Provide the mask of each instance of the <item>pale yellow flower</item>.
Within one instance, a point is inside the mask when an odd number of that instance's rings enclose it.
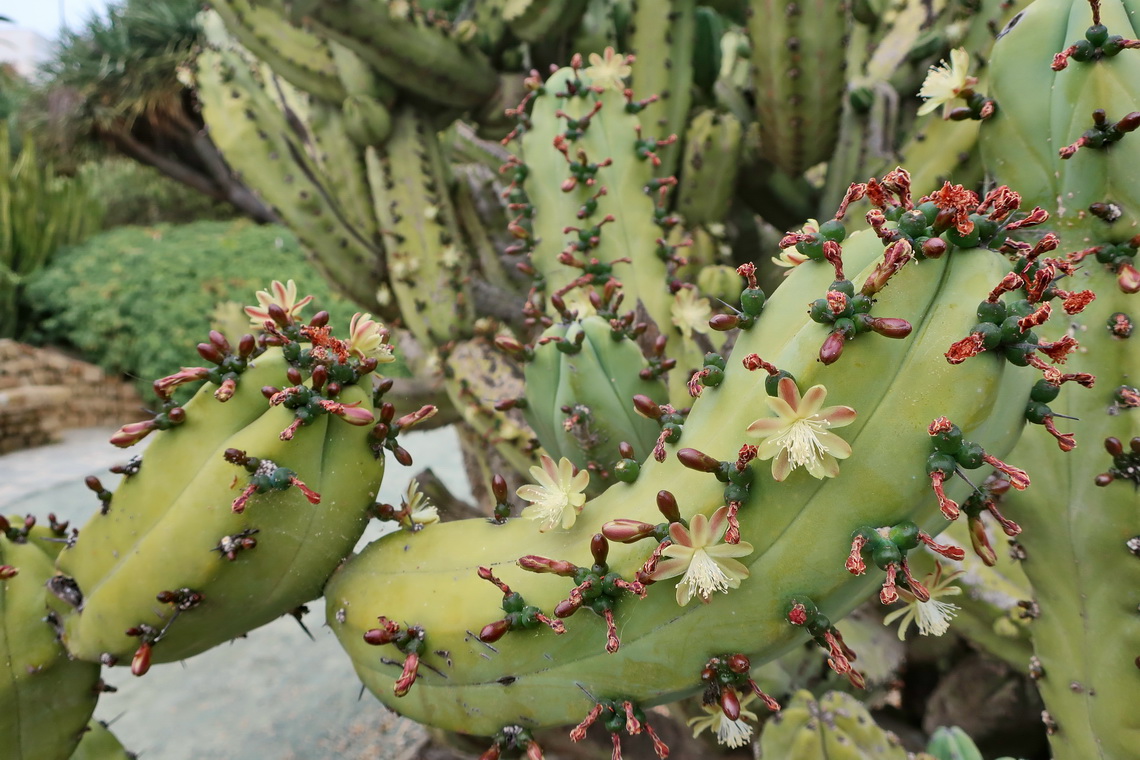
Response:
[[[799,253],[793,246],[788,248],[781,250],[778,256],[771,257],[771,261],[777,266],[787,268],[784,277],[788,276],[795,267],[810,259],[806,255]],[[818,233],[820,225],[818,221],[814,219],[808,219],[801,229],[796,231],[802,234],[813,234]]]
[[[351,318],[348,344],[350,352],[361,358],[374,357],[379,363],[393,362],[395,358],[392,352],[392,348],[387,342],[389,335],[387,329],[380,323],[374,320],[371,314],[365,313],[357,313]]]
[[[721,506],[710,519],[699,513],[692,518],[689,529],[677,522],[670,525],[670,539],[672,543],[663,550],[661,560],[650,577],[656,581],[683,575],[676,588],[677,603],[685,607],[696,595],[707,603],[714,592],[724,592],[739,587],[742,580],[750,575],[748,568],[734,558],[749,555],[753,550],[752,545],[743,541],[736,544],[721,543],[728,526],[728,506]]]
[[[851,445],[829,430],[851,424],[856,416],[856,411],[846,405],[821,408],[828,392],[823,385],[812,386],[802,398],[794,381],[784,377],[779,383],[777,397],[766,397],[765,401],[777,417],[759,419],[749,425],[746,431],[749,435],[764,439],[757,452],[758,459],[765,460],[773,458],[772,473],[774,480],[783,481],[795,467],[805,467],[814,478],[836,477],[839,472],[838,459],[848,458],[851,453]]]
[[[420,530],[423,526],[440,522],[437,508],[431,504],[427,496],[419,491],[419,485],[417,480],[411,479],[403,496],[403,506],[410,524],[409,528],[414,531]]]
[[[708,323],[712,315],[711,305],[707,298],[699,297],[695,288],[683,287],[676,292],[671,309],[671,319],[673,324],[680,329],[683,336],[686,340],[690,339],[693,333],[707,334],[710,330]]]
[[[750,744],[753,728],[745,719],[757,721],[759,716],[744,707],[755,699],[755,693],[748,692],[741,700],[740,718],[734,720],[728,719],[718,701],[708,705],[702,705],[705,715],[691,718],[686,722],[693,731],[693,738],[697,737],[706,729],[710,729],[716,733],[718,743],[731,748],[738,748]]]
[[[528,484],[518,487],[516,496],[533,503],[522,511],[522,516],[540,522],[539,531],[544,532],[560,526],[565,529],[572,527],[586,500],[584,491],[589,483],[589,473],[585,469],[577,472],[569,459],[562,457],[556,465],[550,456],[543,454],[541,458],[541,466],[532,466],[529,472],[538,485]]]
[[[920,635],[942,636],[948,629],[950,622],[960,608],[952,603],[937,601],[938,597],[961,595],[962,589],[952,582],[965,572],[961,570],[955,571],[943,576],[943,565],[937,561],[935,571],[926,575],[921,582],[929,590],[930,598],[927,602],[920,601],[906,588],[898,587],[898,594],[905,603],[904,607],[893,611],[884,618],[884,625],[889,625],[896,620],[900,620],[898,635],[900,640],[905,640],[905,636],[912,622],[916,624]]]
[[[607,47],[604,52],[604,57],[592,52],[588,57],[590,65],[583,73],[590,79],[591,86],[605,88],[612,88],[623,92],[625,88],[623,80],[631,75],[632,69],[624,55],[618,55],[612,47]]]
[[[267,309],[274,304],[280,306],[291,320],[297,318],[304,307],[313,300],[313,296],[308,295],[298,300],[296,283],[291,279],[284,285],[279,281],[273,281],[269,289],[273,292],[257,291],[256,295],[259,305],[244,307],[244,311],[250,318],[251,325],[258,328],[264,328],[265,322],[272,321]]]
[[[956,48],[950,52],[950,62],[941,61],[939,65],[931,67],[918,94],[927,100],[916,113],[920,116],[936,111],[940,106],[944,106],[944,118],[950,107],[950,103],[960,95],[962,91],[976,84],[977,80],[973,77],[968,76],[971,55],[963,48]]]

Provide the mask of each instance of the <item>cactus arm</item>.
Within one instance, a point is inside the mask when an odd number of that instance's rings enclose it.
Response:
[[[292,230],[313,255],[314,264],[349,298],[367,308],[379,309],[376,293],[383,276],[383,250],[376,240],[348,222],[333,192],[307,158],[305,150],[287,120],[237,52],[206,50],[199,55],[196,73],[204,115],[212,126],[211,137],[232,167],[289,223]]]
[[[476,564],[491,567],[533,604],[549,611],[570,585],[512,568],[515,557],[525,552],[589,563],[583,544],[603,521],[620,515],[652,520],[654,493],[663,488],[680,495],[684,515],[722,504],[721,488],[714,478],[678,467],[671,456],[661,465],[648,461],[634,485],[616,485],[588,504],[572,530],[535,535],[530,521],[509,521],[505,526],[465,523],[439,525],[418,536],[378,542],[336,574],[328,589],[329,618],[366,684],[384,700],[423,720],[476,733],[491,733],[506,724],[543,725],[574,722],[591,704],[564,686],[575,682],[595,696],[627,695],[644,702],[662,702],[696,688],[695,674],[711,653],[745,640],[765,642],[762,660],[780,653],[798,640],[780,611],[789,594],[806,593],[825,600],[829,615],[848,610],[869,587],[815,565],[793,574],[805,546],[832,547],[838,562],[860,518],[881,525],[908,515],[925,488],[921,475],[909,484],[895,473],[921,470],[927,451],[899,432],[895,418],[877,414],[853,430],[853,445],[872,440],[858,466],[853,456],[837,483],[820,484],[806,477],[778,485],[760,468],[749,502],[741,511],[742,535],[759,546],[751,559],[752,578],[726,598],[680,610],[670,588],[652,589],[647,600],[630,600],[616,609],[623,642],[617,655],[602,652],[603,631],[589,620],[569,620],[567,634],[556,638],[548,632],[508,634],[492,651],[467,632],[494,618],[499,594],[475,577]],[[872,412],[885,397],[908,418],[931,418],[947,407],[988,440],[1000,433],[1008,448],[1017,434],[1016,413],[1025,399],[1024,378],[993,364],[976,368],[990,403],[957,403],[931,391],[952,382],[969,382],[948,371],[935,345],[944,345],[973,318],[970,307],[1004,269],[1000,257],[978,251],[972,260],[948,271],[941,262],[925,262],[883,295],[908,302],[891,307],[914,321],[916,345],[889,346],[886,354],[853,352],[847,374],[858,368],[890,381],[845,387],[843,400]],[[821,366],[796,334],[819,326],[805,323],[764,329],[764,319],[740,339],[722,385],[696,401],[681,441],[717,457],[734,457],[738,441],[724,434],[760,412],[762,381],[739,366],[739,355],[759,348],[806,383],[828,380],[834,370]],[[395,668],[380,666],[378,653],[359,639],[380,614],[425,626],[433,648],[446,649],[450,663],[428,657],[444,676],[427,673],[401,702],[389,696]],[[768,305],[778,311],[787,300],[798,304],[834,275],[827,266],[798,269]],[[866,505],[867,512],[856,518],[847,497],[855,480],[876,493],[899,493],[899,500]],[[609,562],[626,576],[645,559],[645,548],[613,545]],[[940,309],[937,318],[924,318],[928,298],[972,293],[960,306]],[[723,643],[695,633],[717,631],[730,609],[732,621]],[[414,572],[418,591],[409,595],[406,571],[391,571],[396,563]],[[678,651],[661,643],[666,639],[693,642]],[[711,399],[722,395],[737,402],[728,407]],[[860,259],[852,242],[852,265]],[[812,517],[840,514],[847,519]]]
[[[1050,406],[1055,413],[1079,418],[1057,421],[1074,434],[1085,455],[1061,457],[1054,440],[1039,430],[1028,430],[1015,455],[1042,462],[1041,492],[1010,498],[1010,511],[1025,530],[1018,538],[1027,555],[1023,567],[1033,585],[1036,611],[1031,627],[1038,664],[1037,684],[1047,707],[1050,744],[1057,760],[1073,758],[1121,758],[1129,756],[1140,739],[1140,720],[1130,707],[1140,694],[1140,672],[1135,665],[1140,649],[1140,619],[1132,590],[1140,587],[1140,563],[1127,541],[1140,534],[1140,515],[1135,485],[1125,479],[1098,488],[1097,477],[1111,466],[1111,456],[1103,451],[1105,438],[1111,436],[1122,442],[1125,450],[1140,433],[1140,420],[1135,409],[1113,414],[1112,392],[1122,384],[1135,384],[1140,375],[1140,355],[1134,343],[1138,337],[1115,338],[1105,324],[1115,311],[1137,315],[1138,296],[1121,293],[1112,276],[1100,270],[1078,274],[1082,286],[1095,288],[1099,299],[1073,320],[1085,350],[1078,368],[1098,376],[1095,388],[1081,393],[1066,388]]]
[[[388,240],[388,255],[391,287],[401,307],[403,320],[416,338],[425,345],[442,343],[464,335],[470,329],[472,304],[463,266],[466,257],[449,194],[438,139],[422,114],[409,107],[403,107],[394,114],[392,135],[386,145],[370,147],[366,152],[366,162],[376,216]],[[433,298],[436,293],[453,293],[453,297],[446,299]]]
[[[339,0],[315,7],[310,18],[321,34],[353,51],[380,74],[418,96],[443,105],[464,108],[477,106],[492,96],[498,83],[496,72],[488,60],[474,45],[461,42],[441,27],[430,22],[419,12],[409,9],[401,14],[394,3],[375,3],[368,0]]]
[[[587,0],[515,0],[506,4],[503,15],[507,25],[518,38],[526,42],[537,43],[560,35],[577,24],[587,6]]]
[[[645,136],[666,139],[672,135],[683,136],[692,100],[693,74],[693,60],[697,26],[695,0],[638,0],[634,5],[629,46],[636,59],[633,64],[632,85],[636,91],[645,95],[656,93],[659,100],[647,106],[639,115]],[[653,172],[656,177],[667,177],[675,173],[680,156],[680,142],[660,148],[661,165]]]
[[[338,103],[348,94],[340,80],[327,42],[319,36],[291,24],[267,6],[254,4],[248,0],[220,0],[211,4],[213,9],[224,23],[226,28],[241,44],[260,59],[265,61],[289,83],[316,96]],[[216,33],[210,41],[218,45]]]
[[[45,620],[47,596],[43,586],[53,571],[50,558],[33,545],[12,543],[0,532],[0,626],[0,733],[4,738],[4,756],[19,760],[44,760],[68,756],[78,743],[83,730],[95,707],[99,669],[98,665],[71,660],[56,638],[55,632]]]

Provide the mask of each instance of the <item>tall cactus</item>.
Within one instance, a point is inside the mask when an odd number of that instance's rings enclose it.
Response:
[[[1091,288],[1098,297],[1083,313],[1058,322],[1052,333],[1077,335],[1084,349],[1079,368],[1096,376],[1094,389],[1085,393],[1036,394],[1026,411],[1029,421],[1065,430],[1057,439],[1028,434],[1018,448],[1018,457],[1042,463],[1041,491],[1011,496],[1009,509],[1026,529],[1018,539],[1025,552],[1024,568],[1035,590],[1031,629],[1036,656],[1031,670],[1046,704],[1045,722],[1055,758],[1122,758],[1134,755],[1140,723],[1128,706],[1140,698],[1140,618],[1135,591],[1140,585],[1140,514],[1137,497],[1140,430],[1135,387],[1140,376],[1140,355],[1132,338],[1140,288],[1134,265],[1140,221],[1134,166],[1140,158],[1140,138],[1126,133],[1140,123],[1140,49],[1140,4],[1132,1],[1039,0],[1020,15],[995,46],[991,72],[999,114],[981,130],[986,161],[999,180],[1025,182],[1037,202],[1054,212],[1052,223],[1076,252],[1068,256],[1076,288]],[[1060,452],[1077,445],[1080,457]]]

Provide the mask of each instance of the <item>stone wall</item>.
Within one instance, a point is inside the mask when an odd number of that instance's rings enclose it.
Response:
[[[133,386],[117,377],[108,376],[98,367],[69,357],[55,350],[32,347],[9,340],[0,340],[0,454],[42,445],[59,440],[64,430],[96,426],[116,426],[144,417],[142,400]]]

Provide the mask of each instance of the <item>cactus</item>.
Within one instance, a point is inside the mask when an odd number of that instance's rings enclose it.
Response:
[[[360,537],[384,470],[376,452],[385,445],[407,460],[394,438],[398,430],[427,415],[431,409],[394,421],[390,405],[381,407],[376,428],[370,372],[391,355],[384,330],[365,316],[354,317],[349,341],[331,337],[324,311],[306,325],[296,319],[308,299],[297,300],[295,288],[274,283],[273,293],[259,293],[262,306],[246,309],[263,330],[260,343],[247,334],[235,348],[217,332],[198,351],[216,367],[184,369],[155,383],[156,393],[167,401],[156,419],[125,426],[111,441],[124,447],[159,429],[144,458],[125,471],[123,481],[113,493],[101,494],[102,506],[61,554],[51,586],[64,642],[72,654],[85,660],[111,662],[132,658],[132,671],[140,676],[152,663],[186,658],[265,623],[318,596],[325,578]],[[169,399],[175,387],[198,380],[208,381],[184,407]]]
[[[135,760],[136,755],[127,751],[114,734],[110,731],[109,726],[101,721],[93,720],[89,724],[70,760]]]
[[[961,381],[941,354],[975,318],[975,306],[1009,270],[1001,256],[967,248],[902,269],[905,235],[922,237],[923,230],[900,221],[897,235],[879,226],[890,247],[870,230],[827,246],[832,261],[805,262],[795,269],[755,323],[739,335],[720,382],[699,395],[676,440],[666,442],[631,484],[617,484],[584,506],[570,530],[536,534],[528,522],[435,525],[414,537],[379,541],[343,566],[327,587],[329,620],[368,688],[406,714],[452,729],[491,735],[505,726],[535,727],[568,722],[610,704],[649,705],[698,688],[703,664],[740,648],[751,661],[765,661],[800,639],[804,628],[829,651],[833,667],[860,680],[828,618],[847,611],[871,584],[860,580],[795,573],[789,553],[810,545],[841,558],[866,526],[896,525],[885,545],[869,541],[867,556],[887,571],[882,597],[891,600],[897,583],[915,589],[904,555],[921,542],[939,546],[908,518],[912,515],[934,525],[942,519],[932,506],[948,508],[949,496],[931,497],[924,477],[905,483],[889,475],[908,467],[927,473],[941,494],[940,451],[962,449],[966,467],[1000,461],[954,434],[940,444],[945,415],[997,453],[1013,445],[1032,379],[1000,361],[965,364],[978,374]],[[857,338],[832,364],[817,361],[820,343],[834,348],[835,325],[823,326],[801,310],[815,293],[854,294],[860,288],[914,329],[912,339]],[[499,602],[487,579],[494,574],[498,591],[548,615],[566,619],[586,605],[606,622],[567,621],[565,631],[524,633],[505,623],[490,636],[471,636],[494,618]],[[903,172],[852,190],[871,194],[886,215],[897,218],[910,201]],[[855,452],[840,465],[811,440],[842,457],[847,447],[828,431],[820,440],[796,425],[855,424],[846,436]],[[720,557],[717,571],[688,571],[676,594],[646,587],[682,573],[699,550],[701,557]],[[563,678],[572,678],[583,692],[550,699],[542,696]],[[566,474],[544,488],[569,498],[582,487]],[[432,595],[411,592],[402,564],[410,562]],[[927,393],[929,387],[985,388],[983,408],[975,394]],[[908,422],[893,414],[856,418],[851,410],[904,409]],[[855,489],[880,495],[866,510],[846,496]],[[841,406],[821,410],[825,385],[838,389]],[[388,644],[406,655],[401,662],[372,648]],[[992,215],[1006,227],[1014,226],[1008,205]],[[695,595],[710,601],[698,608],[675,605]],[[854,549],[847,569],[862,573],[862,560]],[[749,431],[768,442],[740,448]],[[771,471],[750,464],[757,456],[774,460]],[[664,641],[697,641],[701,642],[672,650]],[[859,451],[859,441],[874,439],[875,449]],[[934,195],[930,216],[947,197]],[[568,577],[560,584],[534,573]],[[463,543],[448,539],[452,531],[463,532]]]
[[[1133,754],[1140,725],[1126,706],[1140,694],[1136,657],[1140,650],[1140,621],[1134,600],[1123,589],[1135,589],[1140,579],[1132,538],[1140,533],[1134,470],[1140,432],[1132,391],[1140,366],[1131,326],[1137,308],[1134,260],[1139,209],[1134,199],[1137,184],[1128,167],[1135,163],[1140,141],[1126,133],[1098,145],[1096,134],[1081,138],[1091,111],[1101,108],[1115,119],[1140,109],[1135,85],[1140,69],[1140,43],[1121,43],[1140,34],[1140,4],[1133,2],[1064,2],[1041,0],[1025,10],[995,46],[991,74],[1000,113],[982,128],[982,149],[997,178],[1026,181],[1041,205],[1056,212],[1056,228],[1077,251],[1068,256],[1069,266],[1077,267],[1074,288],[1091,289],[1098,297],[1086,310],[1052,325],[1052,337],[1077,334],[1086,352],[1079,368],[1097,377],[1090,392],[1057,394],[1047,386],[1034,391],[1026,418],[1053,431],[1054,438],[1030,430],[1019,446],[1019,455],[1043,463],[1042,492],[1008,497],[1008,509],[1025,528],[1018,540],[1025,557],[1023,567],[1034,588],[1034,600],[1028,607],[1035,653],[1031,671],[1046,704],[1045,722],[1055,758],[1126,757]],[[1082,446],[1078,459],[1062,453],[1073,446]],[[1029,90],[1045,86],[1029,99]]]
[[[1135,544],[1135,352],[1129,352],[1136,273],[1135,137],[1135,0],[948,3],[741,3],[552,1],[440,4],[354,0],[241,3],[273,18],[261,24],[225,14],[234,35],[251,40],[288,20],[299,24],[268,67],[220,43],[198,65],[208,120],[252,180],[358,301],[389,306],[436,357],[454,405],[524,473],[543,450],[533,483],[516,491],[537,521],[513,519],[506,479],[493,480],[494,520],[426,525],[383,538],[339,568],[326,589],[329,621],[367,687],[400,712],[442,727],[495,738],[485,756],[540,754],[533,731],[573,723],[572,740],[601,722],[620,757],[620,733],[647,733],[665,756],[648,707],[702,691],[708,727],[735,744],[751,729],[739,721],[776,707],[751,672],[806,639],[823,648],[832,669],[861,685],[853,654],[833,623],[879,586],[882,602],[938,603],[921,579],[925,551],[958,561],[968,541],[986,563],[996,559],[987,521],[1019,540],[1036,598],[1032,634],[1057,757],[1127,757],[1134,731],[1135,604],[1102,578],[1132,579]],[[131,653],[127,627],[142,633],[144,657],[178,658],[209,644],[194,619],[234,636],[211,615],[213,593],[173,579],[157,592],[169,613],[147,618],[156,590],[125,591],[129,569],[84,546],[130,539],[115,511],[142,499],[128,480],[96,519],[59,563],[104,581],[81,613],[63,610],[68,645],[84,656]],[[501,126],[493,111],[521,90],[504,178],[511,251],[535,280],[520,321],[477,326],[479,288],[494,279],[500,303],[517,287],[487,251],[495,245],[472,199],[452,189],[450,161],[471,161],[471,151],[448,149],[464,130],[436,131],[466,108],[487,135]],[[222,496],[222,464],[189,447],[224,450],[228,434],[263,440],[289,416],[239,383],[244,408],[206,436],[192,417],[219,406],[207,397],[159,414],[158,461],[180,459],[169,482],[204,483],[195,503]],[[326,434],[356,440],[353,430],[323,416],[290,445],[271,440],[274,460],[323,494],[332,486],[324,467],[309,476],[301,449]],[[261,557],[270,529],[226,517],[228,544],[213,546],[235,565]],[[981,604],[962,612],[978,639],[1019,660],[1024,641],[998,642],[990,629],[1008,613]],[[498,370],[488,354],[493,343],[527,361],[525,391],[490,389]],[[790,273],[770,299],[758,286],[777,239]],[[524,59],[539,70],[566,51],[570,39],[592,47],[546,79],[518,72]],[[897,149],[921,167],[857,182]],[[268,347],[251,372],[287,372],[279,347]],[[389,415],[368,440],[400,457]],[[1110,629],[1119,640],[1071,652],[1067,641]],[[297,485],[263,497],[309,513]],[[729,282],[708,268],[737,237]],[[1031,424],[1012,462],[1045,463],[1030,476],[1003,460]],[[840,745],[836,734],[797,731],[798,742]],[[785,726],[822,709],[793,699]],[[1002,184],[983,196],[974,192],[984,167]],[[948,519],[962,521],[953,543],[934,538]],[[82,620],[111,609],[108,635]],[[220,598],[252,583],[218,577]],[[992,467],[1011,491],[1002,506]],[[250,447],[237,463],[270,457]],[[340,487],[366,493],[362,477]],[[913,121],[912,95],[927,99]],[[1067,434],[1060,414],[1080,416]],[[231,615],[246,626],[262,612]],[[1102,440],[1109,457],[1087,455]]]
[[[5,756],[18,760],[51,760],[68,757],[75,748],[96,704],[99,665],[72,660],[59,642],[51,624],[46,620],[48,595],[45,585],[52,574],[52,559],[33,545],[13,541],[7,534],[11,527],[5,524],[6,532],[0,532],[0,665],[0,731],[4,737]]]
[[[814,760],[818,758],[847,758],[862,760],[904,760],[909,756],[897,736],[880,728],[862,704],[850,695],[836,691],[828,692],[817,700],[808,691],[799,691],[786,707],[766,724],[759,741],[759,758],[785,758],[789,760]]]

